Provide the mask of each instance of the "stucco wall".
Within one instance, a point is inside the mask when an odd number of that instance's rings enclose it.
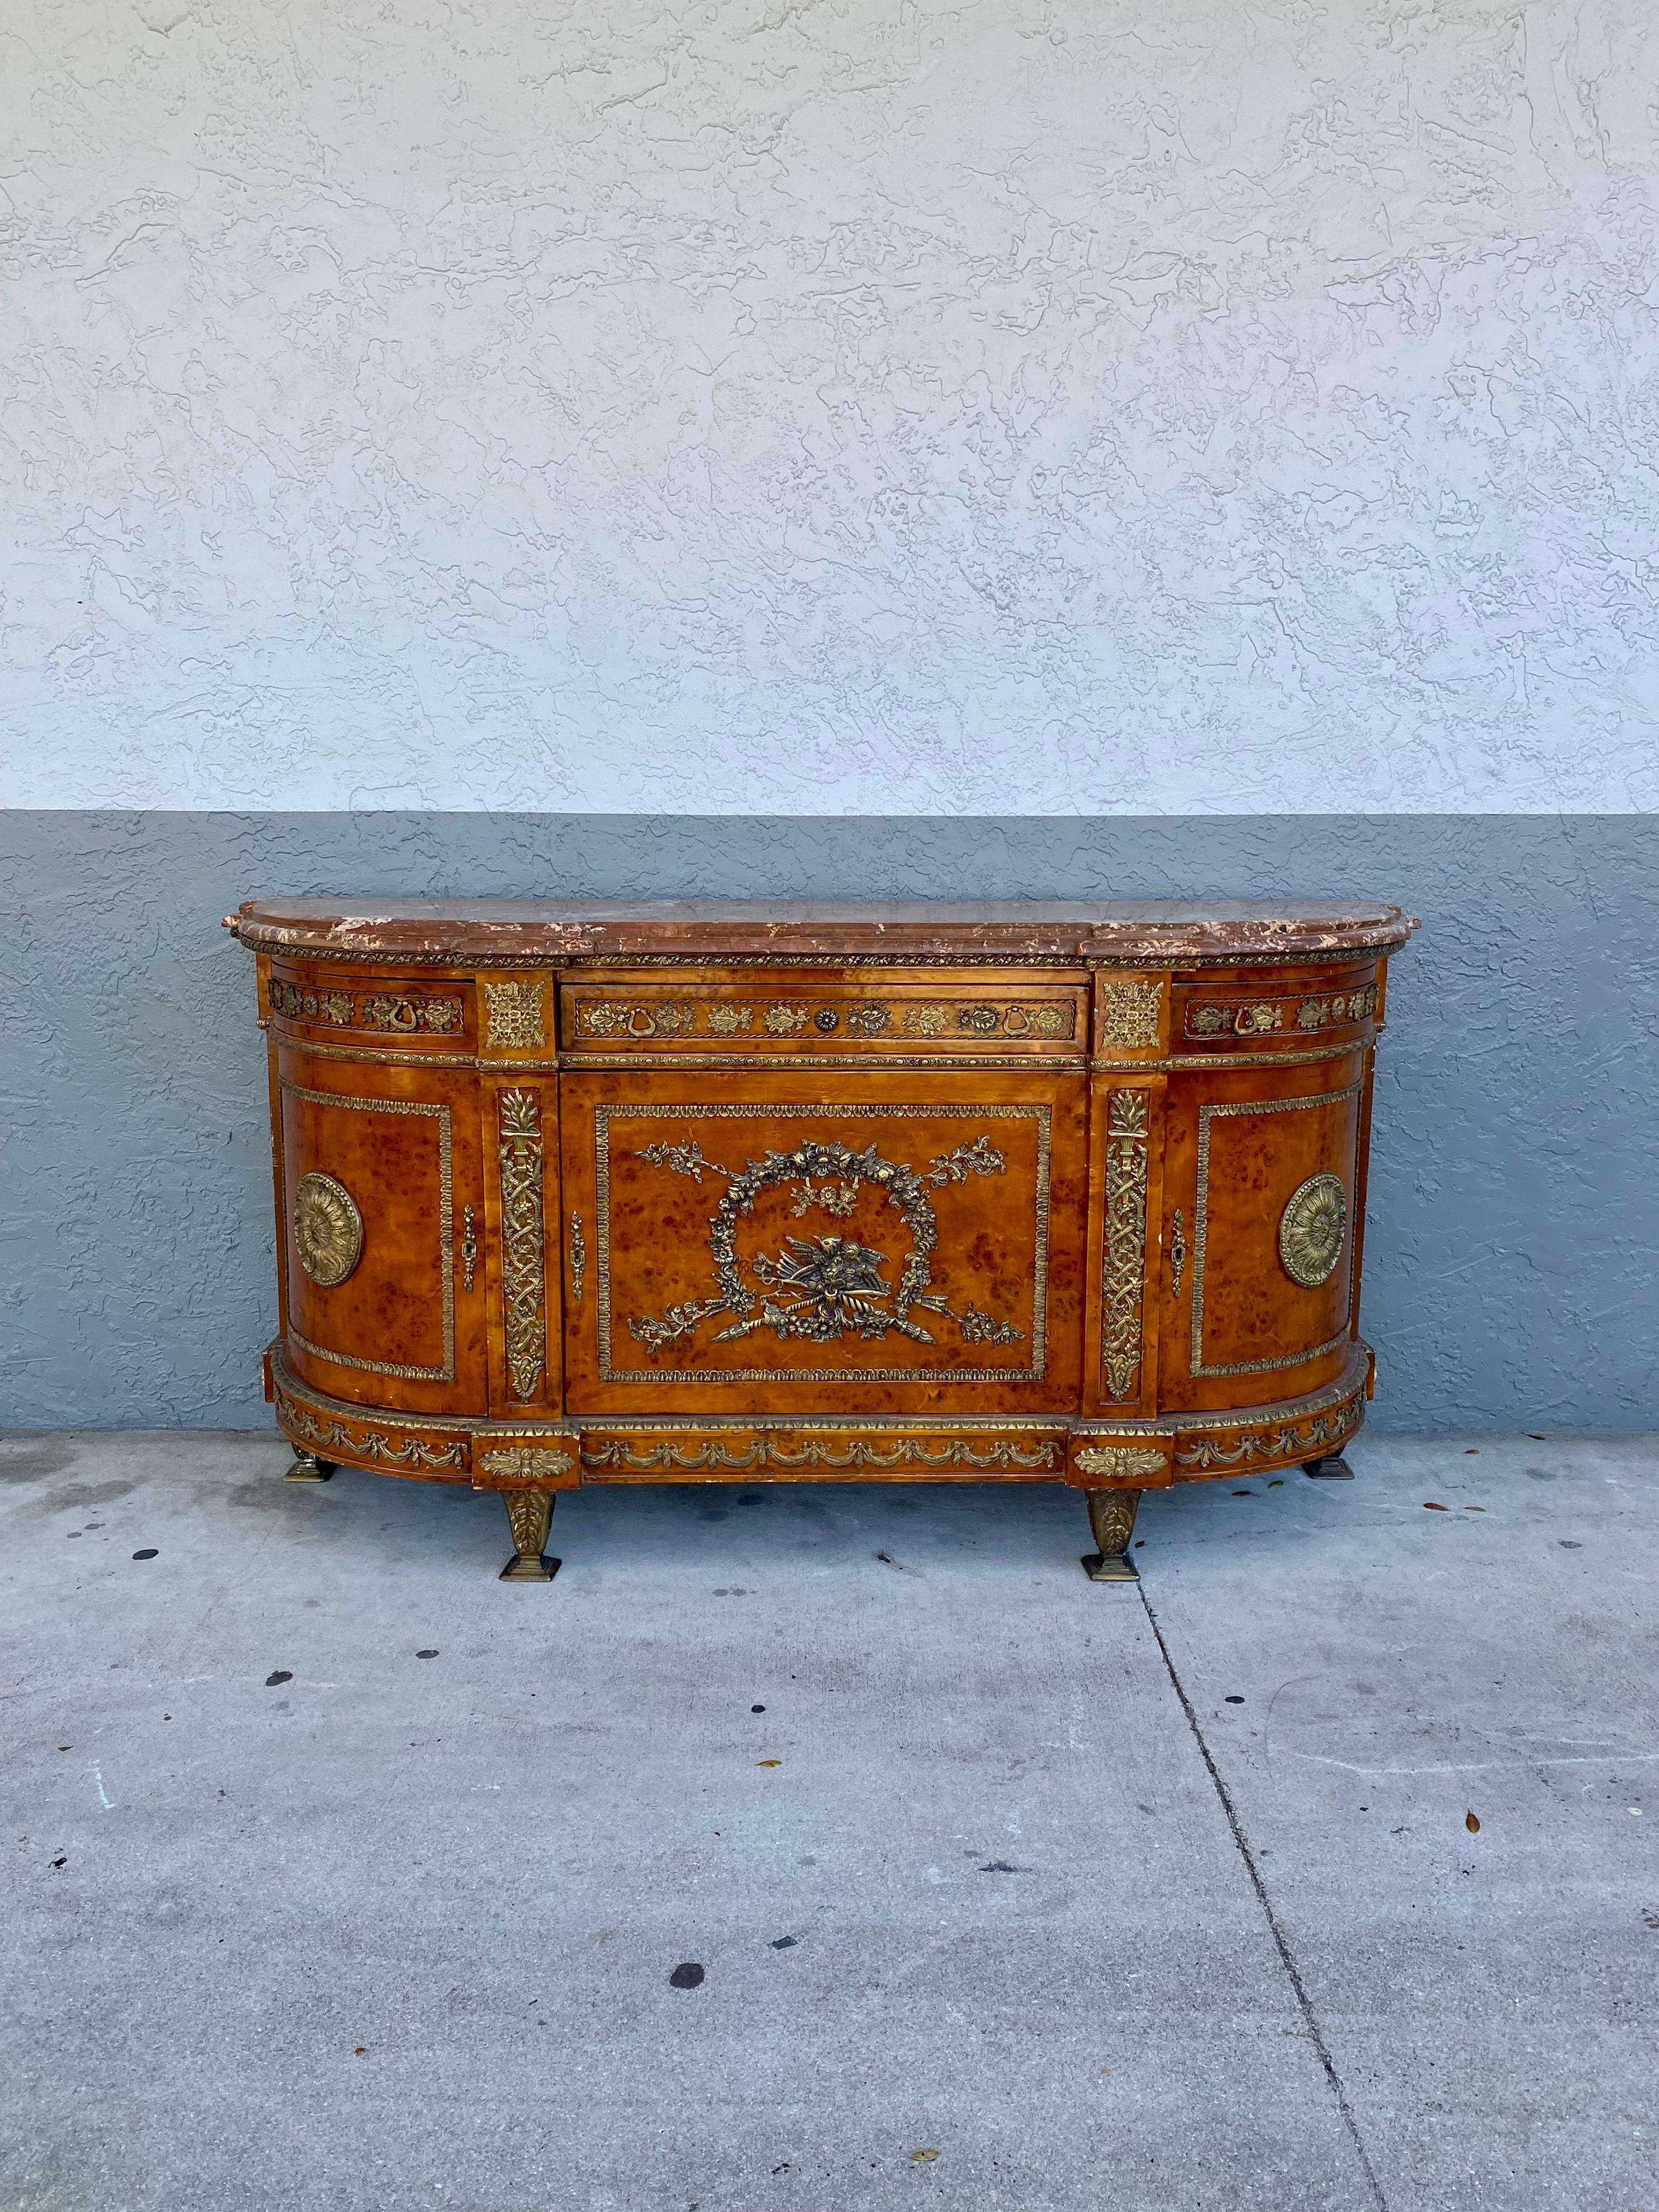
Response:
[[[889,814],[1620,811],[1659,803],[1659,9],[1637,0],[1006,0],[976,7],[841,0],[421,5],[404,0],[10,0],[0,17],[0,655],[9,670],[4,797],[14,805]]]
[[[1652,1255],[1659,1247],[1659,1123],[1651,1105],[1659,1024],[1659,825],[1631,818],[887,822],[386,815],[348,817],[17,814],[0,817],[0,1034],[6,1041],[0,1172],[0,1425],[261,1425],[256,1355],[276,1326],[266,1099],[249,959],[217,924],[243,895],[376,891],[646,895],[993,896],[1375,893],[1419,913],[1425,931],[1394,963],[1376,1102],[1364,1325],[1380,1352],[1382,1383],[1373,1416],[1384,1425],[1659,1426],[1659,1367],[1652,1355]]]

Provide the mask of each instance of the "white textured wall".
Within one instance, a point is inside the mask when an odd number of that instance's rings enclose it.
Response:
[[[887,0],[6,0],[0,18],[5,797],[15,805],[862,812],[1628,811],[1659,805],[1659,9],[1653,0],[994,0],[955,8]]]

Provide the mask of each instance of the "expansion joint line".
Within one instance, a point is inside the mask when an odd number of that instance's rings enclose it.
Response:
[[[1268,1926],[1282,1966],[1296,1996],[1310,2040],[1316,2053],[1378,2212],[1388,2212],[1387,2202],[1377,2174],[1367,2152],[1352,2107],[1305,1987],[1242,1826],[1234,1802],[1206,1740],[1191,1701],[1182,1681],[1143,1582],[1139,1590],[1171,1683],[1224,1814],[1235,1843]]]

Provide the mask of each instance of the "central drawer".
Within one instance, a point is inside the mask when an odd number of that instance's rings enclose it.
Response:
[[[987,1054],[1040,1059],[1080,1057],[1087,1047],[1087,985],[977,974],[957,980],[937,972],[925,981],[894,981],[878,971],[861,978],[767,977],[665,982],[630,979],[566,980],[560,991],[561,1044],[565,1052],[781,1058],[976,1057]]]
[[[735,1070],[566,1074],[561,1115],[567,1253],[566,1408],[574,1413],[715,1414],[918,1411],[968,1413],[1060,1409],[1075,1403],[1081,1364],[1086,1080],[1081,1074],[940,1070],[808,1076]]]

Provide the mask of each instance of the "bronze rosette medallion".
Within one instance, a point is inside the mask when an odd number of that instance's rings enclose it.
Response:
[[[1334,1273],[1340,1256],[1346,1235],[1347,1206],[1345,1188],[1338,1175],[1325,1171],[1304,1181],[1288,1200],[1279,1224],[1279,1250],[1285,1272],[1297,1285],[1311,1289],[1322,1285]]]
[[[321,1287],[336,1287],[349,1276],[360,1261],[363,1243],[363,1224],[358,1207],[343,1184],[329,1174],[314,1170],[303,1175],[295,1188],[293,1208],[294,1233],[299,1260],[307,1274]]]

